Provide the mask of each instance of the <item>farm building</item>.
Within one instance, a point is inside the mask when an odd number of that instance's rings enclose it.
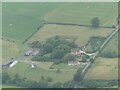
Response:
[[[78,61],[68,61],[68,66],[75,66],[80,64],[80,62]]]
[[[73,51],[69,54],[76,56],[81,56],[79,55],[86,53],[84,51],[80,50],[78,51]]]
[[[31,67],[32,68],[34,68],[36,66],[32,64]]]
[[[8,66],[11,68],[15,66],[18,62],[17,60],[13,62]]]
[[[40,50],[36,49],[37,50],[33,50],[31,54],[33,56],[38,54]]]
[[[38,49],[32,49],[34,50],[30,50],[26,51],[24,55],[27,56],[33,55],[31,56],[33,56],[38,54],[40,50]]]
[[[25,52],[25,56],[30,56],[32,52],[30,49],[29,51],[27,51]]]

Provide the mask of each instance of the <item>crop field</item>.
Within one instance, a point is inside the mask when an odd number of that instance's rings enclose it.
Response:
[[[36,40],[41,41],[45,41],[47,38],[52,37],[58,35],[58,36],[62,36],[68,38],[72,38],[76,39],[76,43],[79,45],[85,45],[91,36],[101,36],[105,37],[111,33],[112,29],[100,28],[92,29],[94,28],[87,27],[73,26],[67,25],[69,26],[60,25],[52,24],[48,24],[46,25],[37,32],[33,37],[29,39],[28,43],[30,43]]]
[[[116,23],[117,16],[118,11],[117,8],[118,10],[117,5],[118,7],[117,3],[113,3],[112,1],[111,3],[105,2],[107,3],[103,2],[96,3],[90,2],[86,3],[82,2],[78,3],[78,2],[76,3],[66,3],[60,6],[54,10],[49,14],[44,17],[46,21],[50,22],[65,23],[73,23],[85,25],[90,25],[91,21],[92,18],[97,17],[100,19],[100,26],[111,26]],[[111,12],[112,10],[112,14]]]
[[[19,42],[22,42],[23,41],[34,32],[38,30],[37,29],[43,22],[42,17],[46,14],[48,13],[53,9],[61,4],[62,3],[24,3],[26,2],[16,3],[18,2],[14,3],[7,2],[2,4],[2,10],[3,8],[2,17],[3,15],[2,20],[3,38],[5,38]]]
[[[118,58],[98,58],[93,65],[89,70],[85,76],[84,79],[91,80],[118,80]]]
[[[22,77],[26,77],[33,80],[39,81],[43,75],[45,78],[50,77],[52,78],[54,82],[66,82],[73,79],[73,75],[74,75],[77,69],[72,70],[68,71],[65,70],[58,73],[58,72],[55,71],[57,70],[46,70],[39,67],[32,68],[31,69],[29,64],[25,64],[25,63],[20,62],[13,68],[9,68],[6,70],[10,75],[11,77],[15,75],[16,74],[18,74]],[[22,65],[22,69],[21,67]]]

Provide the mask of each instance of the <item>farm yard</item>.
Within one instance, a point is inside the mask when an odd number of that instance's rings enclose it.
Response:
[[[89,43],[90,38],[94,41],[93,37],[98,37],[106,39],[107,36],[112,32],[113,32],[113,27],[116,23],[117,13],[117,3],[82,3],[30,3],[24,2],[20,3],[9,3],[11,2],[6,3],[4,2],[2,6],[3,10],[2,13],[3,17],[2,24],[3,31],[2,32],[2,39],[0,39],[0,42],[2,42],[2,56],[0,56],[2,63],[3,64],[10,61],[13,57],[13,60],[17,60],[19,62],[12,68],[8,67],[3,68],[2,72],[7,72],[14,81],[15,74],[16,75],[20,76],[20,78],[27,78],[28,80],[32,80],[38,82],[43,79],[48,81],[51,85],[57,83],[62,83],[62,84],[73,80],[77,72],[81,72],[85,66],[82,63],[78,65],[70,65],[69,67],[68,62],[63,62],[55,63],[50,57],[50,61],[44,60],[33,60],[34,56],[35,55],[25,56],[26,52],[31,50],[33,49],[37,49],[40,51],[44,48],[34,48],[30,46],[34,41],[39,41],[44,46],[46,41],[50,38],[59,36],[61,39],[58,40],[73,40],[78,47],[72,49],[76,51],[82,46],[87,45],[87,49],[89,49],[94,52]],[[117,80],[118,78],[118,60],[116,56],[117,53],[118,55],[118,35],[115,35],[105,47],[93,65],[89,70],[86,75],[85,74],[84,80]],[[98,17],[100,21],[100,27],[95,28],[91,26],[91,21],[94,17]],[[38,55],[38,58],[41,55],[48,57],[53,54],[53,52],[45,54],[42,54],[39,52],[36,56]],[[13,85],[4,84],[3,87],[12,88],[16,88],[19,86]],[[54,49],[58,48],[59,51],[60,46],[66,46],[69,48],[64,42],[59,45],[53,48]],[[108,57],[110,58],[104,56],[108,55],[112,56],[111,55],[114,51],[114,58]],[[96,41],[100,46],[103,41],[99,42]],[[69,24],[78,24],[78,26],[72,25]],[[92,43],[93,47],[97,47]],[[33,68],[32,65],[36,65]],[[67,48],[65,47],[64,51]],[[76,60],[74,57],[72,58]],[[112,13],[110,12],[113,11]],[[48,45],[49,47],[49,42]]]

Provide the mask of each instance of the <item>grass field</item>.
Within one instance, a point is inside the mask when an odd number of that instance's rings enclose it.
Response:
[[[110,3],[106,2],[107,3],[103,2],[86,2],[88,3],[84,2],[77,3],[79,2],[75,3],[65,3],[54,10],[49,14],[44,17],[46,21],[51,22],[67,23],[73,23],[86,25],[90,25],[91,21],[92,18],[97,17],[100,19],[100,25],[103,26],[111,26],[116,23],[117,16],[118,11],[117,8],[118,10],[117,5],[118,7],[117,3],[111,2],[112,3],[108,2]],[[111,12],[112,10],[112,14]]]
[[[90,37],[93,36],[101,36],[105,37],[109,34],[111,33],[112,29],[99,28],[93,29],[94,28],[76,26],[72,26],[68,25],[70,26],[58,25],[52,24],[48,24],[46,25],[37,32],[33,37],[29,39],[28,43],[30,43],[36,40],[43,41],[50,37],[56,36],[57,35],[69,38],[73,38],[76,39],[76,43],[80,45],[82,45],[86,44]]]
[[[118,58],[98,58],[93,65],[89,70],[85,76],[84,79],[91,80],[118,80]]]
[[[24,59],[20,62],[24,62],[27,63],[31,65],[32,64],[36,65],[36,66],[41,68],[44,69],[48,69],[52,66],[53,62],[41,62],[35,61],[31,61],[31,58],[29,61],[26,57],[26,59]]]
[[[14,85],[2,85],[2,88],[21,88]]]
[[[24,54],[25,48],[26,50],[26,45],[23,46],[22,44],[13,43],[8,41],[2,40],[2,61],[3,63],[10,60],[12,58],[18,59],[19,58],[23,56]]]
[[[57,73],[56,70],[46,70],[39,67],[34,67],[36,68],[31,69],[29,64],[21,63],[20,62],[13,68],[8,68],[6,71],[11,75],[9,76],[13,77],[13,75],[18,74],[22,77],[26,77],[33,80],[39,81],[41,78],[41,76],[44,76],[45,78],[50,77],[52,78],[54,82],[66,82],[73,79],[73,75],[75,74],[77,69],[72,70],[68,71],[64,70],[66,71],[62,71],[59,73]]]
[[[24,2],[18,3],[4,2],[2,5],[2,23],[3,37],[8,39],[20,42],[24,41],[24,40],[34,32],[38,30],[37,29],[41,24],[42,22],[43,24],[43,20],[42,17],[46,14],[47,14],[56,7],[60,5],[62,3],[37,3],[39,2],[35,3],[28,3]]]
[[[117,57],[119,53],[118,52],[119,48],[118,50],[118,41],[119,43],[118,38],[118,32],[108,43],[102,51],[101,54],[103,54],[103,55],[107,53],[109,54],[113,53],[113,55]]]
[[[4,2],[2,5],[2,25],[3,33],[2,31],[3,37],[4,38],[5,38],[19,42],[22,42],[37,30],[37,28],[44,22],[42,21],[49,22],[53,22],[70,23],[75,23],[87,25],[90,25],[90,22],[93,17],[98,17],[102,26],[113,26],[111,25],[115,24],[117,15],[117,3],[37,3],[24,3],[26,2],[16,3]],[[112,13],[110,12],[113,11]]]
[[[73,76],[79,68],[83,68],[83,66],[82,65],[77,67],[71,67],[66,64],[60,64],[56,65],[51,62],[40,62],[30,61],[31,57],[25,57],[23,56],[25,51],[30,48],[27,44],[31,43],[36,40],[43,41],[44,41],[48,38],[58,35],[69,39],[74,39],[78,45],[79,46],[85,45],[92,36],[101,36],[105,37],[111,33],[113,29],[107,28],[92,28],[88,27],[64,25],[48,24],[45,25],[26,42],[28,43],[22,44],[20,43],[23,42],[23,41],[36,31],[39,26],[45,22],[69,23],[88,25],[90,25],[90,22],[92,18],[97,17],[100,19],[100,25],[103,26],[111,26],[116,23],[117,11],[117,3],[37,3],[19,3],[12,3],[8,2],[6,3],[4,2],[2,6],[3,7],[2,14],[2,26],[3,32],[2,30],[3,38],[5,40],[0,41],[2,44],[2,50],[0,48],[0,51],[2,51],[2,55],[0,61],[3,61],[3,63],[10,60],[12,58],[14,58],[18,60],[22,60],[14,67],[12,68],[2,69],[6,71],[10,74],[11,78],[12,77],[16,74],[18,74],[22,77],[26,77],[33,80],[38,81],[40,80],[43,75],[46,79],[47,78],[49,77],[53,79],[53,82],[61,82],[63,83],[73,79]],[[110,58],[98,58],[88,72],[85,77],[85,79],[98,79],[102,80],[106,79],[109,80],[113,79],[117,79],[118,75],[117,59],[115,57],[114,59]],[[115,52],[117,48],[113,44],[117,45],[116,41],[117,37],[117,36],[114,37],[106,47],[104,51],[115,50]],[[3,87],[13,88],[17,86],[6,85],[3,85]],[[37,67],[33,68],[30,68],[30,64],[34,63]],[[56,73],[56,69],[60,69],[61,71],[60,73]],[[14,43],[9,41],[6,41],[7,39],[15,41]],[[50,68],[50,67],[55,69],[52,70],[48,68]]]

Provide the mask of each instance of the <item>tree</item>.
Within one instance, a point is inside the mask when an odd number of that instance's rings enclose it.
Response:
[[[52,88],[62,88],[62,83],[58,83],[60,82],[53,84]]]
[[[50,77],[48,77],[47,80],[48,82],[52,82],[54,80]]]
[[[71,47],[70,47],[66,45],[60,44],[62,45],[57,46],[53,52],[51,56],[53,57],[51,58],[58,59],[62,59],[66,53],[67,54],[69,52],[70,52]]]
[[[78,69],[77,73],[74,75],[73,80],[79,83],[81,80],[82,79],[81,74],[81,70]]]
[[[43,45],[43,51],[45,54],[48,53],[52,52],[53,48],[54,48],[52,44],[48,43],[47,43]]]
[[[2,75],[2,83],[8,83],[10,81],[10,77],[7,72],[3,72]]]
[[[98,17],[96,17],[91,20],[92,27],[98,27],[100,23],[100,21]]]
[[[48,81],[46,80],[41,80],[37,83],[39,83],[39,87],[42,88],[47,88],[48,84]]]
[[[59,69],[58,68],[56,72],[59,73],[62,71]]]
[[[34,42],[31,43],[33,44],[30,44],[32,48],[41,48],[42,47],[42,43],[38,41],[34,41]]]
[[[75,56],[70,54],[66,54],[64,57],[64,59],[67,63],[67,61],[71,61],[76,60],[76,57]]]

